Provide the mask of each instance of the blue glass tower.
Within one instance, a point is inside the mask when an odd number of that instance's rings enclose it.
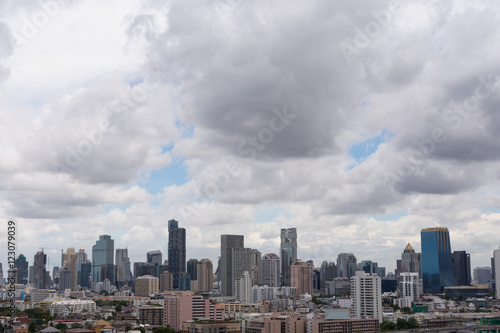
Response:
[[[105,265],[113,265],[114,244],[114,240],[108,235],[100,235],[99,239],[96,243],[92,248],[92,282],[102,282],[102,270]]]
[[[439,228],[434,228],[422,229],[421,234],[422,262],[422,267],[423,289],[424,293],[440,293],[444,292],[444,286],[454,286],[454,273],[453,269],[451,248],[450,243],[449,232],[447,228]]]

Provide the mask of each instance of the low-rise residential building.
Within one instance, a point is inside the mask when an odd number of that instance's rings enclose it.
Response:
[[[138,316],[139,324],[155,326],[163,326],[164,320],[165,308],[160,306],[142,306],[138,308]]]
[[[312,320],[312,333],[345,333],[362,332],[366,332],[375,333],[380,332],[380,324],[378,319],[368,319],[351,318],[347,319],[338,319]]]
[[[207,318],[185,321],[182,325],[182,332],[185,333],[241,333],[241,323],[237,321],[214,321]]]
[[[204,297],[201,295],[196,295],[191,291],[181,291],[179,292],[165,293],[165,309],[164,326],[169,326],[178,331],[182,329],[182,323],[197,318],[209,318],[212,320],[222,317],[222,308],[209,304],[209,299]]]
[[[63,316],[67,315],[71,313],[80,313],[85,312],[92,313],[96,312],[96,303],[92,300],[87,300],[72,299],[68,300],[65,300],[53,302],[50,306],[50,312],[51,316]]]
[[[307,319],[306,315],[302,315],[290,313],[285,315],[281,313],[272,313],[272,316],[261,316],[257,318],[250,320],[247,324],[246,333],[279,333],[283,332],[290,333],[307,333]]]

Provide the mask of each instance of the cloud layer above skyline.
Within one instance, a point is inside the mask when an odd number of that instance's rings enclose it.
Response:
[[[499,6],[498,2],[384,1],[272,1],[213,0],[201,3],[193,1],[99,1],[11,0],[0,3],[0,133],[0,218],[18,221],[17,251],[31,257],[42,246],[57,266],[61,249],[85,247],[88,253],[100,234],[110,234],[115,240],[115,248],[128,247],[131,261],[144,261],[146,251],[160,249],[167,258],[167,220],[174,218],[187,229],[188,257],[218,259],[221,234],[245,234],[245,245],[267,253],[279,253],[279,228],[297,227],[300,259],[335,261],[340,252],[353,252],[359,260],[374,260],[391,271],[408,241],[419,251],[421,228],[446,225],[450,230],[452,250],[470,251],[472,267],[488,265],[500,231],[500,60]],[[0,242],[5,245],[6,235],[1,234]]]

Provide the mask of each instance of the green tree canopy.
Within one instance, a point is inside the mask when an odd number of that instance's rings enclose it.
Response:
[[[61,322],[60,322],[54,326],[56,328],[62,331],[66,331],[67,327],[67,325]]]
[[[419,324],[417,320],[414,318],[412,317],[408,319],[408,328],[410,329],[419,328]]]
[[[383,331],[392,331],[396,329],[396,324],[392,322],[386,321],[385,321],[380,324],[380,330]]]
[[[396,322],[396,328],[399,330],[403,330],[408,329],[408,322],[405,320],[401,318],[398,318]]]

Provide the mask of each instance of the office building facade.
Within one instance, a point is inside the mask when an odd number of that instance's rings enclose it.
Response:
[[[175,220],[170,220],[168,225],[169,229],[168,252],[168,271],[173,274],[173,286],[175,290],[180,289],[180,284],[181,274],[186,272],[186,229],[178,227],[178,222]]]
[[[137,296],[148,297],[152,294],[160,292],[159,291],[159,279],[155,277],[147,275],[145,276],[141,276],[136,279],[135,280],[135,295]]]
[[[411,300],[411,302],[418,301],[420,298],[419,277],[418,272],[403,272],[399,274],[398,283],[398,289],[400,297],[409,297]]]
[[[279,256],[274,253],[270,253],[264,255],[261,260],[261,284],[266,285],[270,287],[280,287],[280,260]]]
[[[313,267],[306,262],[301,260],[297,260],[291,267],[291,287],[295,287],[297,295],[308,294],[313,296]]]
[[[233,296],[233,287],[235,274],[234,270],[233,259],[233,249],[238,248],[244,248],[244,235],[221,235],[221,251],[220,264],[221,282],[220,291],[223,296]]]
[[[436,227],[438,228],[433,228],[423,229],[421,233],[422,259],[422,269],[423,289],[424,293],[443,293],[446,286],[453,286],[455,282],[453,268],[449,232],[447,228]]]
[[[15,268],[17,269],[16,282],[18,284],[28,285],[28,280],[29,264],[26,258],[23,254],[20,254],[16,260],[15,261]]]
[[[191,281],[197,281],[198,277],[197,278],[198,272],[197,273],[198,264],[198,260],[196,259],[189,259],[187,262],[187,272],[189,275]]]
[[[211,260],[205,258],[200,260],[197,265],[197,277],[198,285],[197,287],[199,292],[211,292],[213,288],[213,265]]]
[[[471,275],[470,258],[470,254],[465,251],[453,251],[452,256],[452,261],[455,281],[454,286],[471,286]]]

